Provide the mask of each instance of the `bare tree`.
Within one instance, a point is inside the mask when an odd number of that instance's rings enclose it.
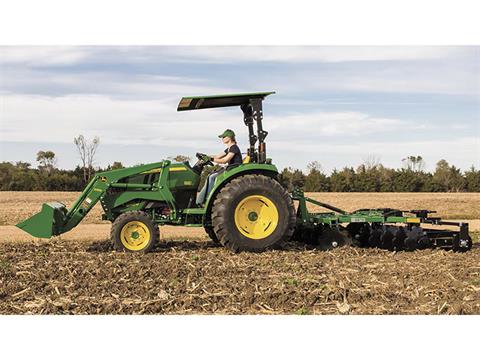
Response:
[[[425,162],[422,157],[423,156],[409,156],[403,159],[402,158],[403,165],[404,163],[404,168],[417,172],[417,171],[420,172],[424,170],[425,166]]]
[[[320,173],[323,173],[323,169],[320,162],[318,161],[311,161],[309,164],[308,162],[307,169],[310,171],[308,172],[317,171]]]
[[[99,137],[94,137],[93,140],[89,141],[82,135],[77,136],[79,137],[74,138],[74,143],[77,147],[79,153],[83,168],[84,178],[85,183],[89,181],[91,177],[95,158],[95,155],[100,142]]]
[[[370,154],[363,158],[363,166],[364,164],[366,171],[371,170],[379,167],[380,165],[380,156],[374,154]]]

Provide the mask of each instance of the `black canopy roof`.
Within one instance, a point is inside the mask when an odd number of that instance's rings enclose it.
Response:
[[[177,111],[195,110],[200,109],[223,107],[235,106],[239,106],[248,103],[250,99],[262,98],[262,100],[267,96],[276,92],[270,92],[245,93],[237,94],[230,94],[207,96],[203,96],[183,97],[180,102],[178,106]]]

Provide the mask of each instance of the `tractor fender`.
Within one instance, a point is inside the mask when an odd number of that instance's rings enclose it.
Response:
[[[204,223],[210,223],[210,216],[212,207],[217,194],[220,192],[223,187],[234,179],[244,175],[255,174],[259,174],[267,176],[275,179],[278,175],[278,171],[275,165],[269,164],[261,164],[254,163],[250,164],[243,164],[229,170],[227,170],[218,176],[216,179],[214,187],[210,193],[205,204],[205,214]]]

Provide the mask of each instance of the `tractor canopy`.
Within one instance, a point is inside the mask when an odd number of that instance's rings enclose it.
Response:
[[[266,96],[276,93],[272,91],[269,92],[262,92],[218,95],[187,97],[182,98],[178,106],[177,111],[193,110],[209,108],[213,108],[239,106],[243,114],[243,119],[244,123],[248,128],[249,147],[247,151],[247,157],[251,163],[267,163],[266,150],[266,145],[264,141],[268,133],[263,128],[262,122],[263,116],[262,103]],[[258,151],[255,147],[258,139]],[[256,132],[255,134],[254,123],[256,123]]]
[[[267,96],[276,93],[273,91],[269,92],[244,93],[238,94],[230,94],[206,96],[201,96],[183,97],[180,102],[178,106],[177,111],[195,110],[200,109],[223,107],[238,106],[244,105],[249,103],[253,99],[258,99],[263,100]]]

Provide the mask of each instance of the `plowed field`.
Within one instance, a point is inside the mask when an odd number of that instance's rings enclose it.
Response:
[[[74,193],[0,193],[0,278],[0,314],[7,314],[311,314],[480,314],[480,249],[477,245],[470,252],[461,254],[443,250],[428,250],[395,253],[377,249],[340,248],[325,252],[293,242],[282,250],[270,251],[259,254],[247,253],[234,254],[212,244],[201,229],[162,227],[162,241],[152,253],[142,255],[113,252],[108,238],[109,224],[99,221],[99,209],[95,209],[85,222],[71,232],[51,240],[34,239],[11,225],[38,211],[42,202],[55,199],[70,204],[78,194]],[[348,210],[363,207],[434,208],[447,218],[468,219],[472,224],[478,224],[479,194],[352,194],[313,194],[317,198]],[[417,203],[408,203],[418,195]]]

